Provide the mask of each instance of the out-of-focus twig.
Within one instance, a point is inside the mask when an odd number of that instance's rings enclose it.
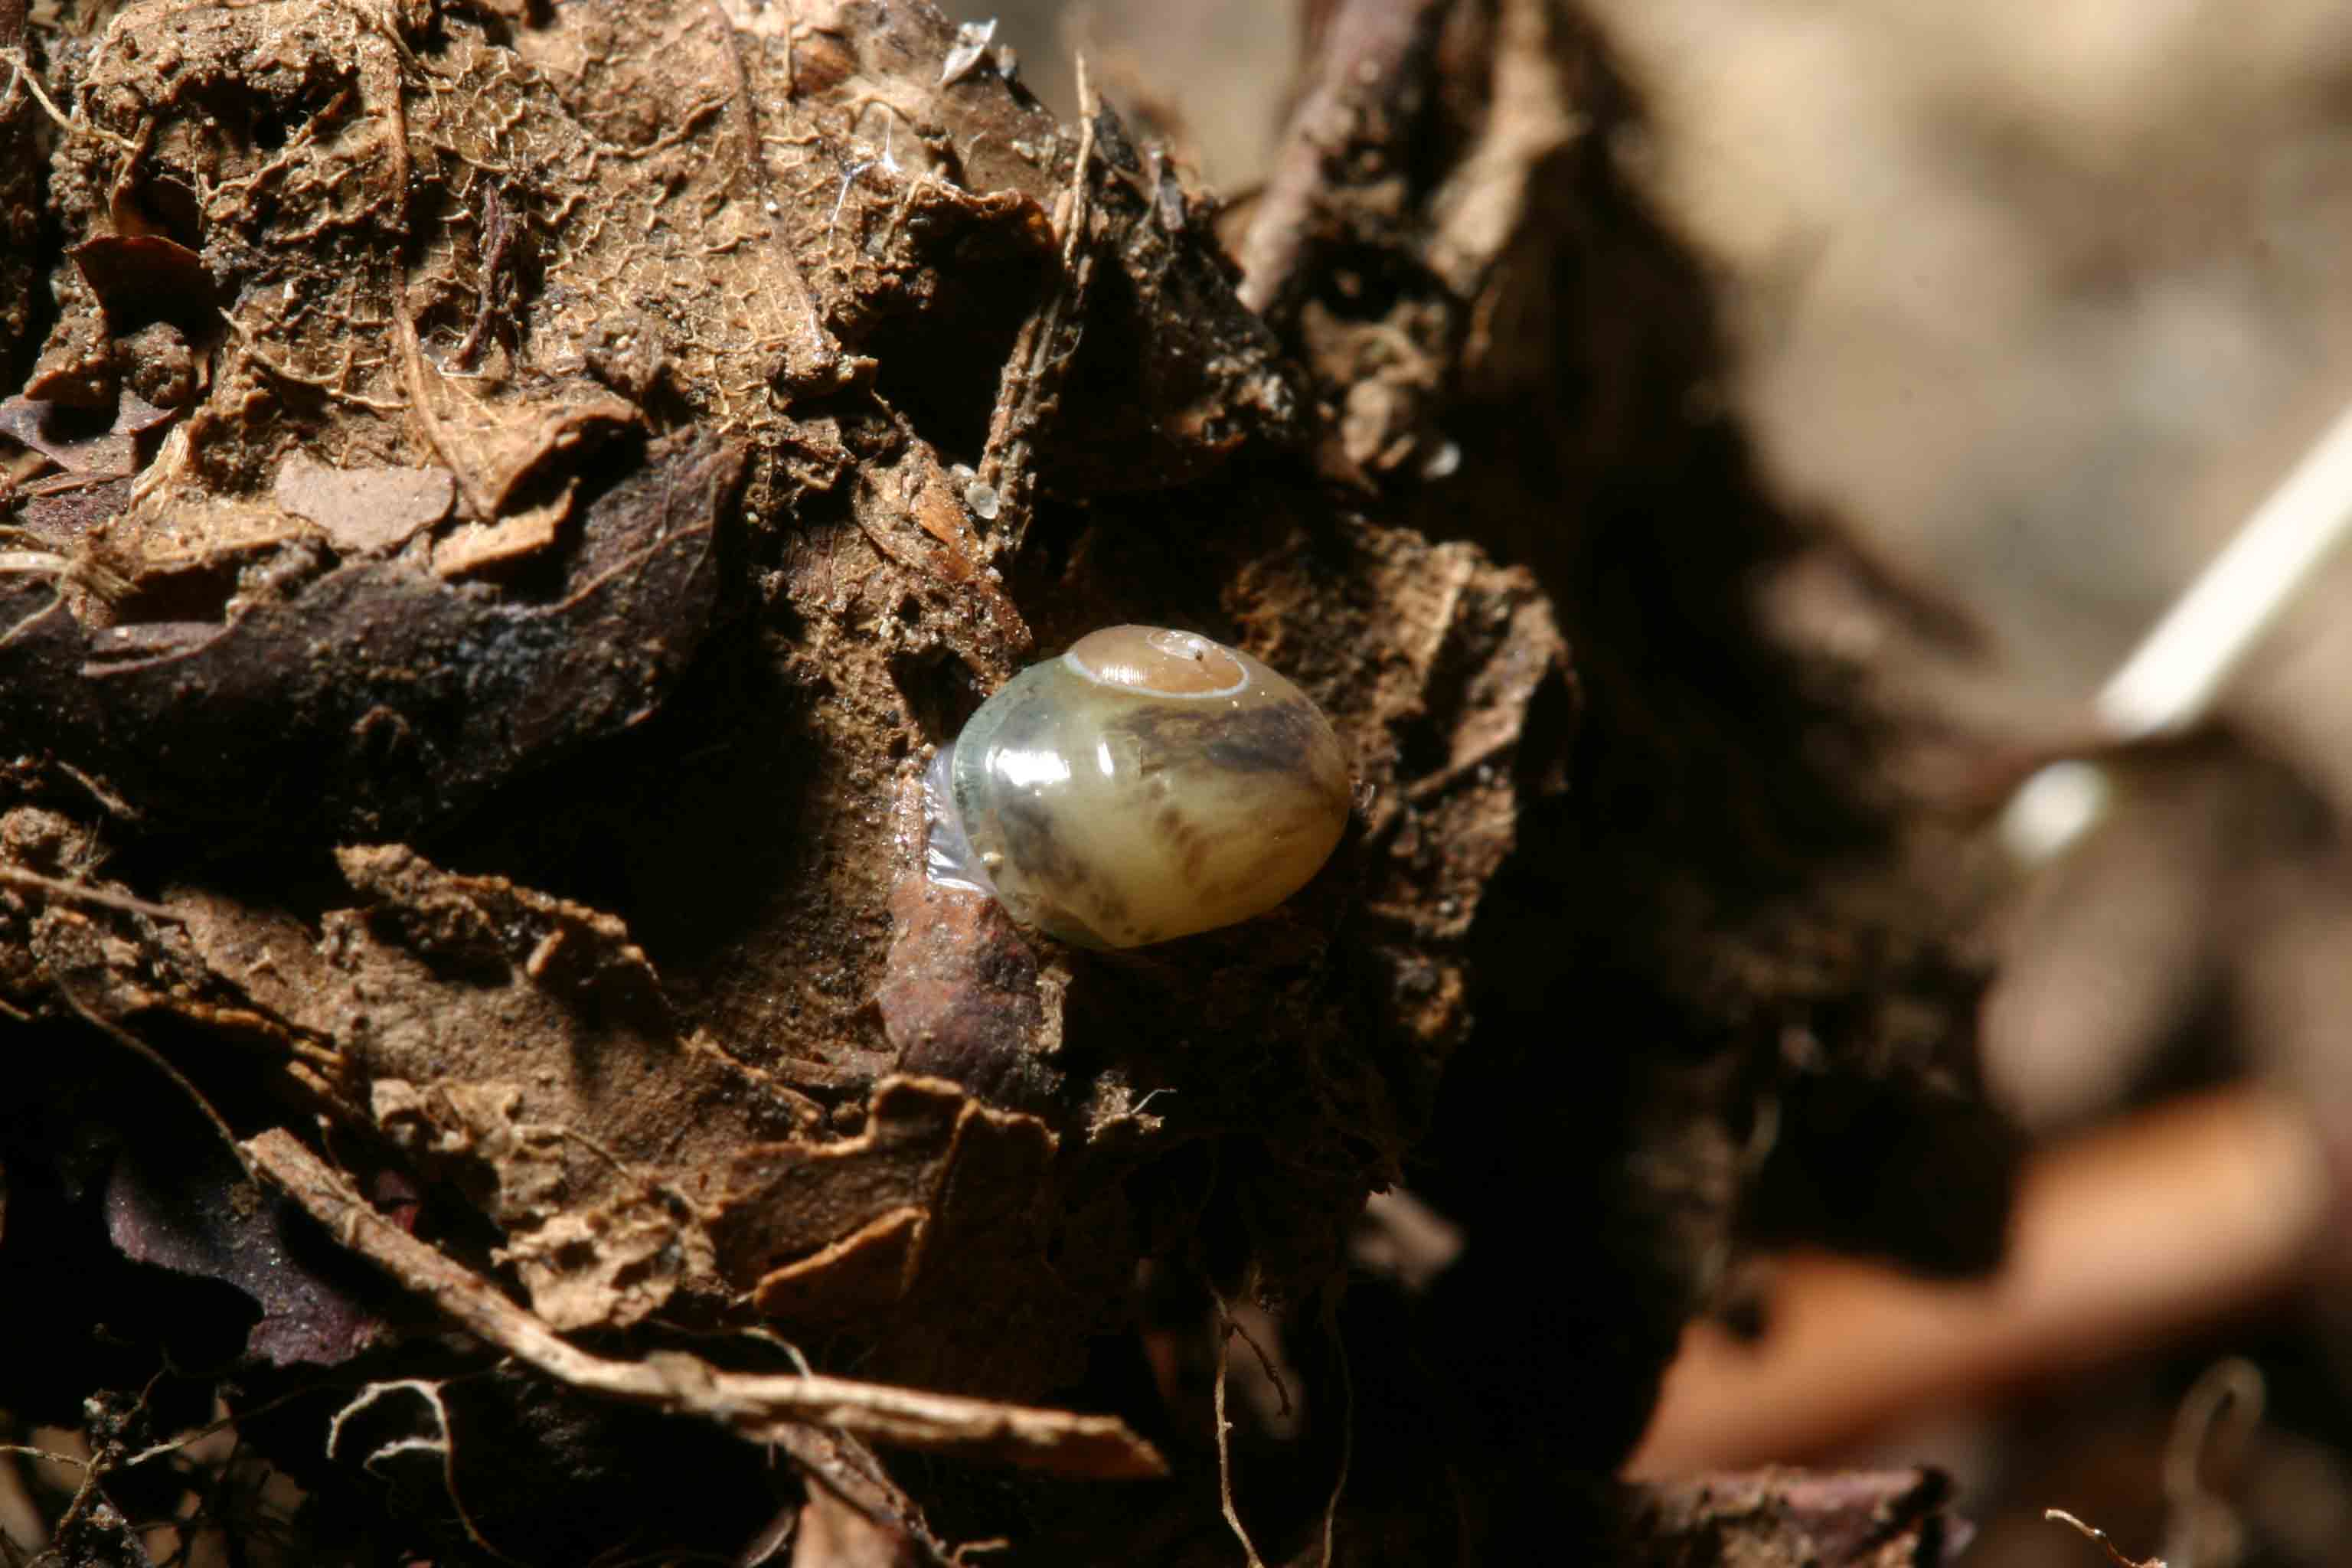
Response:
[[[2051,1508],[2044,1510],[2044,1520],[2068,1525],[2100,1546],[2116,1568],[2167,1568],[2164,1560],[2154,1557],[2142,1562],[2132,1559],[2121,1552],[2105,1531],[2090,1525],[2064,1510]]]
[[[1293,116],[1237,251],[1244,276],[1237,291],[1244,303],[1262,313],[1276,300],[1293,274],[1329,176],[1329,165],[1359,132],[1370,105],[1396,93],[1398,82],[1446,8],[1446,0],[1341,0],[1323,30],[1311,80]]]
[[[2100,746],[2128,744],[2180,733],[2202,721],[2222,688],[2352,530],[2352,408],[2347,408],[2250,517],[2108,679],[2094,701]],[[2102,819],[2111,793],[2103,769],[2084,760],[2062,759],[2039,769],[2014,792],[2002,814],[2001,833],[2019,860],[2030,865],[2052,859]]]
[[[2178,731],[2200,718],[2218,690],[2352,528],[2352,408],[2347,408],[2243,525],[2107,682],[2096,700],[2101,721],[2117,740],[2131,741]]]
[[[2328,1163],[2300,1111],[2267,1090],[2242,1088],[2163,1108],[2040,1154],[2024,1172],[2009,1255],[1997,1275],[1979,1284],[1932,1284],[1871,1265],[1822,1257],[1791,1260],[1773,1285],[1766,1334],[1751,1345],[1710,1322],[1693,1326],[1667,1378],[1658,1411],[1628,1473],[1661,1478],[1817,1456],[1908,1415],[2041,1377],[2126,1355],[2156,1340],[2269,1296],[2301,1277],[2333,1201]]]
[[[2180,1402],[2165,1454],[2163,1473],[2167,1511],[2167,1558],[2189,1568],[2234,1568],[2244,1557],[2246,1530],[2234,1507],[2204,1482],[2208,1467],[2225,1469],[2237,1460],[2262,1422],[2267,1390],[2260,1368],[2243,1358],[2229,1357],[2208,1368]]]

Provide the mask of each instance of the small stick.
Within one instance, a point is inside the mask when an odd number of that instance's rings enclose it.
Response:
[[[2129,1558],[2117,1548],[2106,1532],[2088,1524],[2063,1510],[2051,1508],[2044,1510],[2044,1520],[2067,1524],[2100,1545],[2116,1568],[2168,1568],[2163,1559],[2152,1557],[2142,1562]]]
[[[2352,529],[2352,408],[2348,406],[2151,629],[2095,697],[2097,729],[2108,743],[2126,744],[2181,733],[2201,720],[2223,687]],[[2077,758],[2063,758],[2039,769],[2013,792],[2002,814],[2001,832],[2016,858],[2028,865],[2049,861],[2073,845],[2105,815],[2110,792],[2104,771]]]
[[[45,895],[184,924],[188,917],[171,907],[81,883],[54,879],[11,866],[0,865],[0,884],[18,887]]]
[[[1338,1515],[1349,1479],[1352,1462],[1355,1412],[1355,1395],[1348,1348],[1338,1323],[1339,1289],[1333,1288],[1325,1292],[1322,1313],[1324,1331],[1337,1359],[1342,1399],[1340,1427],[1340,1449],[1336,1477],[1327,1501],[1322,1526],[1320,1568],[1333,1568]]]
[[[205,1118],[248,1176],[255,1171],[245,1149],[221,1113],[193,1081],[157,1049],[121,1026],[94,1011],[70,986],[59,979],[54,982],[56,990],[76,1014],[87,1023],[142,1058],[171,1080]]]
[[[791,1444],[793,1426],[823,1428],[903,1447],[1002,1459],[1072,1477],[1127,1479],[1166,1473],[1159,1453],[1117,1419],[823,1375],[751,1373],[723,1370],[683,1352],[659,1352],[635,1363],[601,1356],[563,1341],[539,1315],[508,1300],[493,1284],[383,1216],[335,1170],[283,1129],[271,1129],[243,1145],[255,1168],[318,1220],[342,1247],[367,1258],[474,1335],[576,1390],[625,1403],[708,1418],[753,1442]]]
[[[1223,1297],[1212,1289],[1212,1296],[1216,1304],[1219,1327],[1213,1400],[1222,1511],[1232,1532],[1244,1550],[1248,1568],[1266,1568],[1238,1513],[1232,1488],[1231,1425],[1226,1416],[1226,1396],[1231,1338],[1241,1331]]]
[[[2100,691],[2095,703],[2101,723],[2119,741],[2136,741],[2178,732],[2200,719],[2218,691],[2352,527],[2352,408],[2347,409],[2181,596]]]

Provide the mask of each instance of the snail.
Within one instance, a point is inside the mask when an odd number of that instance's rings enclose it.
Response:
[[[1067,942],[1096,948],[1133,948],[1240,921],[1273,909],[1307,883],[1337,847],[1350,810],[1348,759],[1328,721],[1296,685],[1251,656],[1190,631],[1121,625],[1087,634],[1060,656],[1023,670],[986,701],[929,766],[924,784],[932,820],[927,868],[933,881],[990,893],[1018,921]]]

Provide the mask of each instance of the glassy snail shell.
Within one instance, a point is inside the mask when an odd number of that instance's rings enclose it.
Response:
[[[929,768],[925,786],[932,819],[928,865],[933,880],[989,892],[1017,920],[1070,942],[1098,948],[1137,947],[1243,921],[1276,907],[1312,878],[1339,841],[1350,809],[1348,759],[1328,721],[1296,685],[1255,658],[1192,632],[1122,625],[1087,634],[1062,655],[1021,672],[987,700]]]

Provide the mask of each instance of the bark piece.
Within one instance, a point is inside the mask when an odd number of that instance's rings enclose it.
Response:
[[[1205,477],[1244,450],[1276,450],[1304,443],[1312,431],[1308,396],[1294,380],[1273,330],[1236,295],[1233,274],[1208,231],[1205,199],[1186,191],[1174,165],[1157,146],[1137,147],[1117,111],[1105,105],[1093,111],[1091,229],[1078,243],[1099,249],[1100,266],[1117,270],[1117,285],[1091,288],[1067,377],[1051,399],[1055,417],[1031,436],[1049,491],[1066,495],[1090,495],[1179,485]]]
[[[25,700],[0,712],[0,735],[10,747],[42,750],[108,781],[111,789],[163,821],[271,826],[280,833],[321,821],[345,831],[382,831],[448,816],[518,770],[643,720],[659,702],[708,629],[718,602],[715,539],[741,468],[740,455],[712,440],[657,442],[642,466],[589,503],[555,585],[528,597],[470,594],[396,562],[352,561],[278,597],[257,596],[210,628],[194,622],[152,656],[121,629],[81,626],[49,583],[0,578],[0,622],[18,628],[0,655],[0,673]],[[203,578],[226,557],[273,548],[263,529],[299,530],[286,513],[231,508],[208,511],[180,555],[158,557],[166,541],[136,530],[140,556],[115,555],[120,574],[137,581]]]
[[[1058,988],[1041,987],[1038,957],[994,900],[970,891],[939,888],[919,865],[903,870],[891,900],[896,932],[875,1002],[902,1070],[958,1080],[994,1102],[1017,1107],[1036,1107],[1055,1089],[1061,1078],[1048,1064],[1048,1007],[1058,1034]]]

